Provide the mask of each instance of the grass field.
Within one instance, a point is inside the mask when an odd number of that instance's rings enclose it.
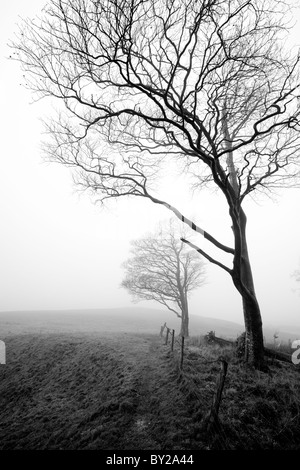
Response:
[[[295,365],[269,361],[270,372],[266,374],[246,368],[238,359],[230,347],[199,345],[192,338],[187,344],[183,372],[178,369],[178,345],[173,353],[158,335],[149,333],[83,332],[21,333],[15,334],[11,331],[2,339],[6,341],[7,365],[0,365],[0,449],[35,449],[158,450],[235,449],[300,449],[300,370]],[[209,434],[201,433],[200,422],[210,407],[220,366],[218,360],[221,355],[228,361],[228,370],[219,414],[220,424]]]

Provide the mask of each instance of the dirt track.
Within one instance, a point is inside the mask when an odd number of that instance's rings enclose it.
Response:
[[[178,388],[176,371],[166,356],[160,340],[154,339],[142,340],[143,347],[136,342],[136,336],[126,358],[134,363],[134,373],[136,388],[136,409],[124,437],[124,449],[134,449],[137,444],[139,449],[163,449],[186,448],[190,445],[189,430],[192,421],[187,410],[187,403]]]

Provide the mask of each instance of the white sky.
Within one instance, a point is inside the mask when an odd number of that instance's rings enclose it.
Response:
[[[0,35],[1,134],[0,173],[0,311],[17,310],[126,307],[131,305],[130,295],[119,287],[123,274],[121,264],[129,255],[129,241],[153,230],[159,221],[172,215],[165,209],[160,208],[145,200],[128,199],[109,202],[106,209],[93,205],[87,196],[77,194],[69,170],[59,165],[43,163],[41,153],[42,125],[39,119],[47,114],[47,103],[30,104],[32,97],[29,92],[20,86],[22,74],[19,65],[6,59],[10,53],[7,43],[13,36],[18,18],[36,13],[44,2],[40,0],[11,0],[2,4]],[[290,275],[300,264],[300,189],[285,191],[276,203],[265,198],[258,205],[249,200],[244,206],[248,215],[248,241],[258,299],[260,303],[264,323],[300,324],[300,297],[292,290],[297,286]],[[228,275],[215,266],[207,266],[207,284],[192,295],[190,301],[190,313],[243,322],[241,300]],[[196,222],[222,242],[230,243],[230,223],[224,201],[206,192],[191,201],[183,197],[177,184],[176,188],[168,187],[169,202],[174,204],[188,217],[194,217]],[[211,254],[217,254],[209,243],[199,239],[198,243]],[[157,304],[144,303],[140,305],[152,307]]]

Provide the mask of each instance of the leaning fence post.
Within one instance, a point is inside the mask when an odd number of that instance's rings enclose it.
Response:
[[[172,352],[174,348],[174,339],[175,331],[176,330],[172,329],[172,337],[171,348]]]
[[[212,427],[214,425],[218,423],[218,413],[221,400],[222,396],[223,389],[226,376],[228,364],[224,359],[221,359],[221,367],[220,374],[217,380],[216,384],[216,388],[213,399],[210,411],[208,413],[204,418],[201,427],[201,431],[209,431]]]
[[[168,341],[168,337],[170,329],[168,328],[167,327],[166,339],[165,343],[166,345]]]
[[[184,350],[184,336],[182,336],[181,349],[181,355],[180,368],[182,371],[183,366]]]

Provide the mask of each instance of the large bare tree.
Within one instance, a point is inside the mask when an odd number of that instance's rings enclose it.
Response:
[[[280,0],[52,0],[38,19],[24,21],[21,25],[13,56],[22,62],[27,86],[40,97],[51,96],[60,104],[57,117],[48,123],[49,138],[46,151],[49,159],[77,169],[77,182],[101,200],[129,195],[148,198],[155,203],[163,205],[222,251],[232,255],[232,266],[227,265],[185,239],[183,239],[210,261],[227,272],[242,298],[246,335],[245,359],[259,369],[264,367],[262,320],[253,280],[246,239],[246,216],[242,204],[247,195],[293,184],[298,171],[299,127],[299,55],[290,48],[286,53],[282,45],[288,30],[286,23],[290,12],[288,4]],[[226,201],[231,220],[233,241],[232,246],[227,246],[185,217],[156,192],[154,183],[159,177],[161,164],[165,169],[170,162],[193,176],[198,186],[208,185],[216,189]]]
[[[180,239],[173,221],[167,225],[162,227],[155,233],[137,240],[132,241],[131,256],[124,264],[125,272],[125,277],[122,283],[122,287],[126,288],[133,296],[134,301],[145,300],[156,301],[174,313],[181,319],[181,336],[189,337],[189,319],[188,294],[204,283],[204,263],[194,250],[189,250]]]

